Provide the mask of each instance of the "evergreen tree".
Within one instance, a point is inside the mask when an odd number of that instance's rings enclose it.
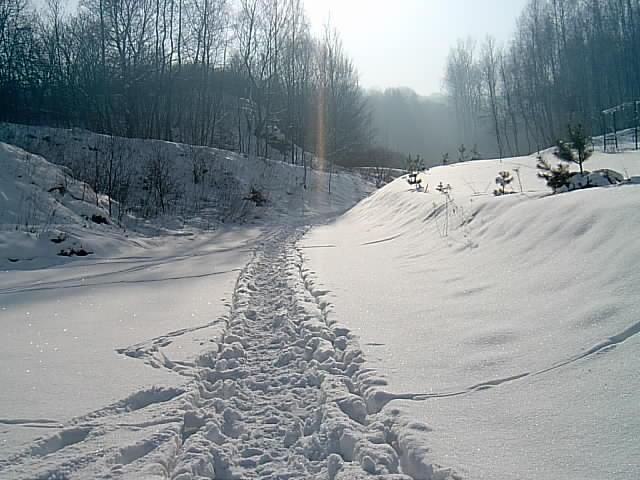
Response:
[[[499,196],[507,194],[514,193],[513,191],[507,191],[507,187],[512,183],[514,179],[512,175],[509,171],[500,171],[498,175],[495,180],[495,181],[499,188],[494,190],[494,195]]]
[[[410,153],[407,157],[406,162],[406,171],[410,173],[414,171],[415,169],[415,162],[412,157]]]
[[[537,163],[538,173],[538,177],[546,180],[547,184],[555,193],[562,187],[568,187],[572,175],[568,168],[565,164],[560,163],[555,167],[551,167],[549,163],[540,156]]]
[[[586,134],[582,125],[578,124],[575,128],[570,125],[568,127],[568,143],[560,139],[557,143],[557,147],[554,153],[560,159],[567,162],[578,164],[580,169],[580,173],[584,175],[583,163],[591,157],[593,150],[589,147],[590,137]]]
[[[467,149],[464,144],[461,144],[458,149],[458,161],[460,162],[464,162],[468,160],[467,155],[466,156]]]

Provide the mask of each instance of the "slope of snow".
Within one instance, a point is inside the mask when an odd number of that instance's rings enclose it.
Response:
[[[120,178],[129,181],[127,206],[137,217],[167,215],[173,225],[179,225],[173,217],[178,217],[184,222],[207,227],[220,221],[246,221],[267,216],[305,216],[330,215],[351,206],[372,189],[360,176],[343,172],[337,174],[315,169],[307,169],[307,189],[303,188],[305,176],[304,168],[280,161],[247,156],[219,149],[154,140],[113,137],[78,129],[63,129],[0,123],[0,140],[20,147],[29,152],[42,155],[50,162],[67,167],[80,179],[91,180],[99,171],[102,185],[110,162],[122,171]],[[149,170],[160,166],[171,180],[167,188],[165,205],[160,205],[148,182]],[[248,199],[253,188],[258,191],[267,199],[266,207],[260,208]],[[140,221],[128,221],[124,223],[135,229],[141,229]],[[114,216],[118,213],[117,204],[114,208]],[[327,195],[331,184],[332,195]]]
[[[430,430],[412,435],[405,447],[424,463],[449,466],[464,478],[572,479],[639,478],[640,442],[639,312],[637,302],[640,297],[640,191],[635,184],[591,189],[552,196],[536,174],[534,156],[511,159],[478,161],[433,168],[421,176],[428,193],[413,191],[403,177],[377,192],[332,224],[312,230],[302,241],[305,262],[318,286],[326,291],[330,319],[343,323],[356,334],[374,375],[362,385],[371,408],[425,422]],[[598,153],[585,165],[587,169],[610,168],[631,176],[640,174],[640,154],[631,152],[612,155]],[[498,171],[519,169],[523,193],[496,198],[491,195]],[[440,182],[451,185],[451,201],[434,189]],[[513,189],[521,190],[516,178]],[[550,151],[543,153],[553,162]]]
[[[24,151],[14,146],[0,143],[0,268],[24,268],[34,268],[45,262],[63,262],[64,258],[58,255],[61,251],[68,253],[84,250],[90,253],[96,245],[86,241],[85,234],[107,237],[120,229],[113,229],[107,212],[96,204],[96,195],[86,184],[76,181],[66,169],[51,164],[43,158]]]
[[[0,356],[0,478],[69,478],[193,479],[198,478],[449,480],[456,478],[589,479],[638,478],[639,380],[638,267],[640,223],[638,185],[629,184],[552,196],[537,176],[533,157],[467,163],[434,168],[421,176],[427,192],[416,192],[401,178],[372,195],[336,221],[308,232],[308,226],[345,211],[370,190],[366,180],[344,172],[309,171],[308,189],[302,188],[302,168],[211,149],[147,140],[116,139],[140,176],[150,155],[163,152],[181,185],[173,207],[154,221],[125,216],[122,228],[86,221],[94,214],[105,215],[104,200],[70,177],[69,172],[14,147],[2,145],[4,172],[0,178],[0,200],[6,207],[0,249],[0,327],[4,334]],[[90,157],[106,161],[105,137],[85,132],[1,124],[0,135],[72,169]],[[630,176],[640,174],[640,155],[629,152],[612,155],[596,154],[586,168],[611,168]],[[83,258],[61,258],[48,245],[61,234],[94,252]],[[520,173],[512,188],[523,193],[497,198],[490,196],[498,170]],[[205,158],[208,180],[194,184],[190,171],[195,153]],[[134,184],[133,213],[143,212],[144,185]],[[30,241],[42,256],[22,255],[17,263],[8,259]],[[266,195],[268,204],[259,208],[246,199],[253,187]],[[440,182],[452,187],[449,200],[435,189]],[[60,177],[70,186],[64,195],[55,188]]]

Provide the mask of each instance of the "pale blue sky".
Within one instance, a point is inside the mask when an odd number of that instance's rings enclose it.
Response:
[[[474,37],[481,42],[488,33],[503,42],[510,38],[515,29],[517,18],[528,0],[306,0],[305,5],[314,28],[319,32],[331,11],[331,22],[341,34],[344,46],[358,68],[363,86],[384,88],[392,86],[407,86],[425,95],[441,91],[445,62],[450,47],[456,44],[458,38]]]

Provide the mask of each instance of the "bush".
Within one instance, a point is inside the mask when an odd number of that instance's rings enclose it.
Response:
[[[591,139],[585,132],[581,124],[574,128],[570,125],[568,126],[569,142],[558,140],[555,154],[558,158],[566,162],[578,164],[580,169],[580,173],[584,175],[583,166],[584,162],[588,160],[592,155],[593,151],[589,146]]]
[[[500,196],[508,194],[512,194],[515,193],[511,190],[507,190],[507,187],[514,181],[513,177],[509,171],[500,171],[498,175],[495,180],[495,181],[499,188],[494,190],[494,196]]]
[[[107,225],[110,223],[109,222],[106,217],[102,216],[104,215],[92,214],[91,219],[92,222],[98,224],[103,224]]]
[[[538,170],[538,177],[546,180],[547,186],[551,188],[554,193],[563,188],[569,188],[571,178],[574,174],[570,172],[568,166],[562,163],[558,163],[557,167],[551,167],[547,161],[541,157],[538,157],[538,161],[537,166]]]
[[[143,190],[147,191],[147,198],[146,207],[149,209],[154,209],[156,214],[159,212],[166,213],[168,208],[173,202],[178,195],[178,184],[173,169],[173,165],[171,160],[163,150],[161,145],[155,145],[152,152],[145,165],[145,175],[143,178]]]
[[[267,199],[262,192],[252,187],[251,190],[250,194],[244,199],[254,202],[256,206],[261,206],[265,205],[268,201]]]

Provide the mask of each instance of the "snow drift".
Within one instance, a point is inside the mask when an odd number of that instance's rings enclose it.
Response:
[[[425,422],[431,429],[411,441],[423,462],[451,466],[465,478],[577,479],[590,478],[637,478],[640,474],[636,459],[640,432],[637,369],[640,343],[637,300],[640,296],[640,243],[640,189],[630,183],[552,195],[536,174],[534,157],[480,161],[433,168],[421,176],[428,193],[414,191],[403,177],[372,195],[334,223],[314,230],[304,240],[306,260],[320,285],[329,291],[330,317],[347,325],[357,334],[370,366],[377,372],[377,407]],[[589,169],[610,168],[630,176],[640,173],[640,154],[631,152],[615,154],[598,153],[584,166]],[[513,171],[515,195],[491,196],[498,171]],[[434,188],[441,184],[452,187],[448,196]],[[542,154],[554,163],[551,150]]]

